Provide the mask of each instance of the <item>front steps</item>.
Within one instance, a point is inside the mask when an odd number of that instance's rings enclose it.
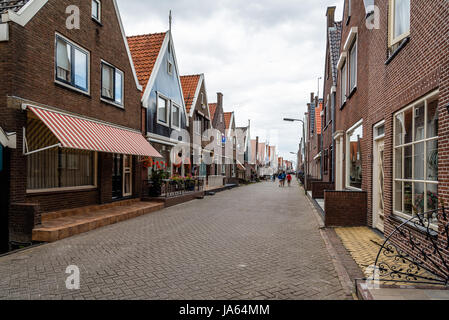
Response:
[[[140,216],[160,210],[164,208],[164,203],[158,202],[143,202],[138,199],[134,199],[102,205],[91,206],[42,214],[42,225],[33,229],[32,236],[32,240],[36,242],[53,242],[79,234]]]

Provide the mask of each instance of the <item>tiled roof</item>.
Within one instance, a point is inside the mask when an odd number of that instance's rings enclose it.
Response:
[[[226,129],[229,129],[231,125],[231,120],[233,112],[224,112],[224,117]]]
[[[182,76],[180,77],[186,108],[187,113],[189,113],[192,106],[195,95],[201,75],[188,75],[186,76]]]
[[[323,108],[323,102],[320,102],[318,107],[316,108],[315,109],[316,128],[316,132],[317,134],[321,134],[321,112]]]
[[[211,121],[213,121],[215,117],[215,113],[217,108],[217,103],[210,103],[209,106],[210,115]]]
[[[11,10],[15,12],[18,12],[24,5],[30,1],[31,0],[0,0],[0,14],[6,13],[7,11]]]
[[[145,91],[145,89],[152,72],[155,64],[160,52],[162,45],[167,33],[166,32],[162,33],[150,34],[127,37],[128,42],[132,57],[135,67],[139,82],[143,87]]]
[[[331,28],[328,29],[329,37],[329,44],[330,48],[332,69],[333,83],[337,85],[337,80],[338,72],[337,67],[338,61],[340,57],[341,35],[342,33],[342,22],[335,22],[335,26]]]

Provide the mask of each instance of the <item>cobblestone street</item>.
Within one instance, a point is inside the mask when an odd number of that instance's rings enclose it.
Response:
[[[308,201],[300,191],[296,183],[290,188],[281,189],[274,183],[267,182],[238,188],[131,220],[57,242],[41,246],[0,258],[0,299],[349,299],[342,288],[333,264],[319,232],[317,223]],[[64,284],[68,275],[64,272],[69,265],[79,266],[81,277],[81,290],[68,290]]]

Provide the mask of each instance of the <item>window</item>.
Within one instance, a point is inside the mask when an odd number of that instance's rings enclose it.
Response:
[[[204,97],[204,93],[201,93],[201,106],[204,110],[206,106]]]
[[[84,92],[89,92],[88,78],[89,70],[88,71],[89,59],[89,55],[88,51],[84,50],[58,35],[56,37],[56,81],[75,88]]]
[[[103,61],[101,65],[102,73],[102,84],[101,97],[106,100],[111,101],[119,105],[123,105],[123,95],[124,89],[123,72],[108,64]]]
[[[217,145],[220,146],[221,146],[222,140],[221,132],[219,131],[217,131],[217,140],[216,138],[217,142]]]
[[[402,110],[394,116],[394,151],[393,155],[394,171],[394,211],[400,215],[412,216],[416,214],[438,209],[438,97],[434,94]]]
[[[344,63],[341,70],[341,105],[343,106],[346,101],[347,97],[347,93],[346,86],[347,82],[346,77],[347,73],[346,62],[344,62]]]
[[[157,105],[157,122],[164,125],[168,125],[168,121],[169,101],[166,99],[160,96],[158,96]]]
[[[347,155],[349,155],[346,161],[347,169],[347,177],[346,184],[348,188],[362,189],[362,152],[363,130],[363,124],[360,122],[347,132]]]
[[[226,165],[224,164],[222,164],[222,175],[226,175]]]
[[[349,70],[349,74],[350,94],[354,90],[357,84],[357,40],[355,40],[350,50]]]
[[[180,107],[174,104],[172,106],[172,127],[179,129],[180,127],[181,120],[181,116]]]
[[[410,32],[410,0],[390,0],[390,9],[389,11],[390,15],[389,24],[390,24],[389,28],[390,38],[390,47],[399,42],[408,36]]]
[[[167,71],[169,75],[172,75],[173,73],[173,66],[172,62],[168,61],[167,62]]]
[[[101,2],[98,0],[92,0],[92,18],[99,22],[101,21]]]
[[[329,161],[328,154],[328,150],[324,150],[323,161],[323,171],[326,175],[328,172]]]

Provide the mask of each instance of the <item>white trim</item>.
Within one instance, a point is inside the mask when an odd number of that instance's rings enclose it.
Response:
[[[190,119],[193,116],[196,105],[201,89],[202,84],[204,81],[204,74],[201,74],[198,82],[197,87],[192,104],[192,106],[190,110],[189,115]],[[205,98],[207,104],[207,93]],[[208,108],[208,103],[207,106]]]
[[[382,120],[373,126],[373,133],[374,141],[375,141],[386,138],[385,137],[385,132],[381,135],[376,135],[376,131],[379,127],[384,126],[385,126],[385,120]]]
[[[181,106],[180,106],[176,103],[172,101],[171,105],[170,118],[171,122],[170,120],[171,128],[172,128],[178,131],[182,130],[181,129],[181,123],[182,125],[181,118]],[[173,123],[173,112],[174,108],[178,108],[178,120],[179,126],[175,126]]]
[[[107,103],[123,109],[125,109],[125,74],[123,71],[112,64],[102,59],[101,58],[100,67],[100,100]],[[113,82],[114,100],[110,100],[104,97],[103,96],[103,90],[102,92],[103,86],[103,64],[108,66],[114,70],[113,78],[114,76]],[[116,99],[115,95],[116,95],[115,89],[116,91],[115,80],[116,76],[116,72],[117,72],[121,73],[122,79],[122,83],[121,94],[122,102],[121,104],[114,99]]]
[[[317,154],[314,158],[314,160],[316,160],[320,159],[322,155],[321,152]]]
[[[6,133],[0,126],[0,144],[4,146],[2,147],[7,147],[12,149],[16,149],[16,141],[17,137],[15,133]]]
[[[94,190],[98,188],[97,186],[93,185],[91,186],[69,187],[65,188],[57,188],[45,189],[27,190],[26,193],[30,195],[37,194],[57,192],[74,191],[83,191]]]
[[[147,139],[152,142],[157,142],[155,143],[163,144],[169,146],[176,146],[180,142],[169,138],[148,132],[147,135]]]
[[[388,43],[389,47],[391,47],[398,43],[407,37],[410,36],[410,31],[411,17],[409,17],[409,30],[395,38],[394,35],[395,12],[395,1],[397,0],[389,0],[388,25]]]
[[[232,112],[230,121],[229,128],[225,130],[229,131],[227,133],[227,137],[231,137],[232,136],[233,128],[234,126],[235,128],[235,125],[234,112]]]
[[[352,27],[345,42],[343,49],[343,51],[348,51],[348,50],[356,36],[357,36],[358,32],[358,27]]]
[[[157,124],[165,126],[169,128],[170,128],[171,116],[171,100],[167,97],[159,92],[156,92],[156,116]],[[162,99],[166,101],[166,118],[167,122],[160,121],[158,116],[159,114],[159,100]]]
[[[346,65],[350,67],[348,69],[347,67],[348,75],[348,79],[349,89],[350,95],[354,89],[357,88],[358,74],[358,37],[356,37],[354,41],[354,42],[351,43],[350,50],[348,53],[348,57],[349,63]],[[351,66],[352,62],[351,53],[354,49],[355,47],[355,78],[354,85],[355,86],[351,87],[351,76],[352,70]]]
[[[113,0],[113,3],[114,7],[117,17],[122,35],[122,36],[127,53],[128,57],[135,81],[137,89],[142,92],[143,88],[140,84],[137,75],[135,67],[133,62],[131,53],[129,47],[126,35],[125,34],[123,25],[120,13],[117,4],[116,0]]]
[[[9,24],[7,23],[0,23],[0,42],[10,41],[9,40]]]
[[[351,153],[350,146],[350,134],[352,134],[355,130],[356,129],[361,126],[362,126],[363,129],[363,119],[361,119],[350,128],[346,131],[345,139],[346,147],[345,166],[346,170],[345,175],[345,188],[349,190],[359,191],[363,191],[362,190],[361,188],[357,188],[350,186],[350,151]],[[363,176],[363,171],[362,173],[362,178]],[[360,161],[362,161],[363,162],[361,158]]]
[[[6,22],[11,21],[16,23],[24,27],[40,10],[49,0],[31,0],[20,9],[17,13],[9,9],[5,14],[2,15],[2,21]]]
[[[347,53],[346,52],[342,52],[338,61],[337,65],[337,69],[341,70],[340,69],[342,68],[342,64],[346,61],[347,57]]]

